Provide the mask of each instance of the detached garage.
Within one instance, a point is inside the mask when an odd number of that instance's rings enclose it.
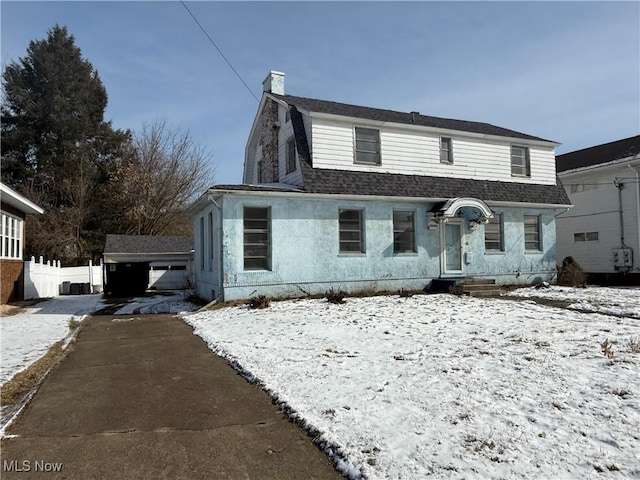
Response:
[[[110,235],[106,237],[104,256],[104,290],[107,295],[116,296],[128,296],[141,294],[148,290],[174,290],[187,288],[190,283],[191,269],[193,257],[193,237],[165,236],[130,235]]]

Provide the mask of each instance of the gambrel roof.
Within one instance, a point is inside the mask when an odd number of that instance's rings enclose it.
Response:
[[[640,154],[640,135],[631,137],[587,148],[556,156],[556,170],[558,173],[581,168],[603,164],[630,157]]]
[[[428,198],[440,199],[472,196],[486,201],[562,205],[572,205],[565,191],[561,184],[551,185],[532,184],[429,176],[313,168],[301,113],[294,106],[291,110],[291,119],[295,135],[304,185],[304,191],[308,193],[343,195],[367,195]]]
[[[409,113],[354,105],[287,95],[269,94],[276,98],[282,100],[291,106],[311,112],[324,113],[362,119],[444,129],[487,135],[492,135],[520,139],[556,143],[554,142],[526,134],[485,123],[444,118],[422,115],[416,112]]]

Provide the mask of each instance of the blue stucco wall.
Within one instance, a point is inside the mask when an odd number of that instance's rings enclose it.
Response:
[[[441,228],[429,228],[428,213],[434,204],[419,202],[349,200],[295,196],[225,194],[219,201],[219,211],[214,206],[216,222],[220,222],[215,238],[215,248],[222,255],[203,271],[198,271],[198,217],[208,215],[205,210],[195,216],[196,234],[196,274],[199,295],[210,299],[215,292],[224,292],[224,300],[242,299],[261,294],[273,297],[286,297],[322,293],[332,288],[348,292],[367,291],[395,291],[399,289],[423,289],[432,279],[441,277]],[[552,281],[555,276],[555,209],[532,209],[492,206],[493,211],[503,214],[505,251],[501,253],[484,253],[484,226],[471,231],[467,219],[463,220],[465,251],[470,253],[464,266],[463,277],[489,277],[501,284],[526,284],[542,280]],[[244,206],[269,207],[271,212],[272,259],[270,271],[243,271],[243,210]],[[338,239],[338,211],[345,208],[364,211],[366,254],[340,254]],[[393,253],[393,210],[415,211],[416,254],[398,254]],[[542,252],[525,253],[524,241],[523,215],[541,215]]]

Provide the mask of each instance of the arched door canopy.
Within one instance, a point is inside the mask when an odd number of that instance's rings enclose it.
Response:
[[[481,214],[481,218],[486,221],[494,216],[493,212],[486,203],[479,199],[467,197],[460,197],[447,200],[437,211],[436,215],[440,217],[449,218],[454,217],[458,211],[460,209],[464,207],[471,207],[477,209]]]

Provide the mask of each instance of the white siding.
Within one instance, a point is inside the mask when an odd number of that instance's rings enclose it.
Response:
[[[281,105],[279,108],[279,118],[281,126],[282,126],[279,132],[278,145],[278,154],[279,174],[280,182],[292,185],[302,186],[303,184],[298,155],[296,153],[296,170],[287,175],[286,173],[287,153],[287,143],[290,138],[294,136],[294,133],[291,121],[287,122],[286,119],[286,110]]]
[[[452,138],[453,164],[441,164],[439,157],[439,144],[440,134],[428,131],[411,130],[393,126],[384,126],[380,127],[382,165],[374,166],[354,164],[353,149],[353,124],[334,120],[314,118],[311,140],[313,145],[313,165],[317,168],[325,168],[392,173],[425,175],[484,180],[493,180],[524,183],[549,184],[556,184],[554,148],[550,147],[546,148],[529,145],[531,165],[531,177],[511,177],[510,144],[528,146],[525,141],[492,140],[470,137],[461,133],[457,135],[447,134],[442,135]]]
[[[614,184],[614,179],[622,180],[625,186],[622,190],[622,201],[625,244],[634,250],[634,271],[640,271],[640,247],[638,225],[640,219],[637,204],[638,188],[632,176],[635,172],[623,166],[612,168],[605,168],[570,174],[561,174],[560,178],[574,207],[557,218],[558,262],[570,255],[588,272],[601,273],[614,273],[612,250],[621,247],[621,239],[618,189]],[[574,242],[574,233],[598,232],[598,242]],[[596,179],[598,188],[571,193],[571,186],[589,184]]]

